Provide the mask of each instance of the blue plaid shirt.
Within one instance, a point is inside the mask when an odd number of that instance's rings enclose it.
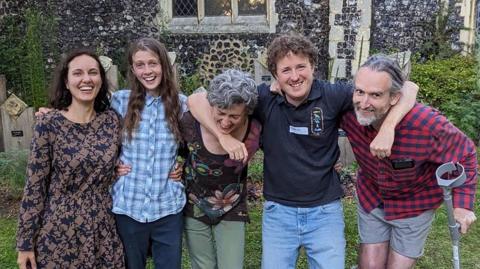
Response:
[[[170,180],[168,176],[175,161],[178,146],[172,133],[168,127],[163,104],[160,97],[153,97],[147,94],[145,105],[141,115],[141,120],[138,128],[133,134],[132,141],[128,140],[125,133],[123,137],[120,159],[124,164],[129,164],[132,168],[129,174],[119,178],[112,188],[113,204],[113,212],[117,214],[123,214],[143,223],[155,221],[168,215],[180,213],[186,202],[184,187],[182,183]],[[111,105],[124,119],[126,114],[130,90],[121,90],[113,93]],[[182,112],[186,110],[186,98],[183,94],[179,96],[182,106]]]

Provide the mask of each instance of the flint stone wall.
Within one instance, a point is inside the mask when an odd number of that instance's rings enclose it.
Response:
[[[250,33],[222,34],[177,34],[168,32],[156,18],[162,12],[158,0],[139,0],[135,1],[125,0],[51,0],[47,1],[35,0],[0,0],[0,18],[7,15],[23,14],[26,8],[35,7],[56,18],[58,28],[42,34],[56,41],[58,52],[65,52],[78,46],[89,46],[114,59],[121,70],[125,70],[125,50],[128,42],[142,36],[150,36],[164,41],[170,51],[176,52],[181,75],[190,75],[196,72],[202,72],[206,80],[224,68],[237,67],[252,72],[254,60],[264,52],[269,41],[279,33],[294,31],[308,36],[319,50],[319,62],[316,68],[318,78],[327,77],[329,59],[328,48],[330,27],[329,22],[329,0],[275,0],[275,12],[279,15],[275,33],[254,34]],[[387,52],[394,50],[418,50],[432,35],[431,22],[439,8],[436,0],[374,0],[372,10],[371,46],[373,50]],[[339,43],[337,49],[337,58],[347,59],[347,74],[351,75],[351,61],[354,55],[358,27],[358,23],[363,13],[357,6],[358,0],[343,0],[342,14],[335,17],[334,24],[344,26],[344,41]],[[457,8],[449,20],[450,25],[457,26],[462,21]],[[453,46],[458,46],[458,32],[452,36]],[[53,52],[45,52],[50,57]],[[52,62],[53,58],[46,61]]]
[[[373,0],[372,16],[373,20],[372,25],[372,41],[371,48],[381,52],[390,52],[396,50],[401,51],[409,49],[413,51],[418,51],[424,43],[430,40],[434,31],[435,19],[440,7],[437,0]],[[455,7],[448,19],[448,25],[459,30],[463,25],[463,17],[460,16],[460,7]],[[452,43],[452,48],[460,50],[459,37],[459,31],[455,31],[450,38]],[[455,0],[449,0],[449,5],[455,5]]]

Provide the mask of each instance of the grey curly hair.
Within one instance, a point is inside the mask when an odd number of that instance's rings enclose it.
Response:
[[[258,93],[255,82],[249,73],[234,69],[228,69],[222,73],[214,77],[214,78],[210,83],[207,95],[207,98],[211,106],[214,106],[223,109],[227,109],[235,104],[246,104],[247,114],[252,114],[257,104]]]

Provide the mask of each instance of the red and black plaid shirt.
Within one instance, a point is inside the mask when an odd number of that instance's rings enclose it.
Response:
[[[453,189],[453,206],[472,210],[474,201],[477,181],[477,163],[475,147],[472,141],[437,111],[431,108],[417,103],[414,108],[408,113],[395,129],[395,139],[391,156],[381,160],[372,156],[369,150],[369,145],[377,134],[376,130],[370,126],[365,127],[358,124],[354,111],[346,113],[343,118],[341,128],[346,131],[359,165],[357,184],[357,194],[361,206],[368,212],[379,206],[383,206],[386,220],[414,217],[429,209],[437,208],[443,200],[443,194],[441,189],[437,184],[435,173],[436,168],[443,163],[452,161],[461,163],[465,169],[467,179],[463,186]],[[414,160],[414,167],[396,170],[392,168],[391,160],[400,159],[410,158]]]

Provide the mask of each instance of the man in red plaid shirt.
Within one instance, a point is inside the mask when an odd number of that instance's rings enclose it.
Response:
[[[398,101],[401,88],[405,80],[397,64],[384,56],[372,56],[358,71],[355,77],[353,100],[355,110],[344,114],[341,127],[346,131],[359,165],[357,185],[358,204],[358,224],[360,239],[359,268],[383,268],[394,269],[413,268],[416,259],[423,254],[423,247],[434,216],[434,210],[441,205],[443,198],[442,190],[437,184],[435,173],[437,167],[446,162],[458,162],[464,166],[467,178],[463,186],[453,189],[454,217],[461,226],[461,232],[466,233],[469,227],[476,219],[473,209],[477,180],[477,161],[474,143],[437,111],[430,107],[418,103],[395,128],[395,139],[391,152],[377,158],[371,155],[369,147],[390,108]]]

